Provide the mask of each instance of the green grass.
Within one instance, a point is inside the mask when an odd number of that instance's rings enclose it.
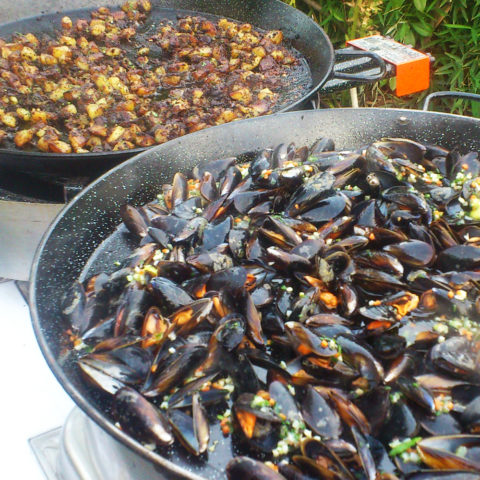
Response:
[[[346,40],[377,33],[391,37],[396,40],[435,56],[433,75],[429,92],[399,98],[394,95],[394,82],[385,80],[375,85],[360,88],[360,99],[364,105],[375,106],[392,106],[410,108],[420,106],[426,94],[432,91],[447,90],[465,91],[480,94],[480,73],[479,69],[480,47],[480,0],[295,0],[283,0],[294,7],[299,8],[318,22],[330,37],[336,48],[344,46]],[[480,116],[480,103],[457,100],[438,100],[432,108],[436,110]],[[329,96],[326,100],[331,106],[348,105],[349,97],[344,93]]]

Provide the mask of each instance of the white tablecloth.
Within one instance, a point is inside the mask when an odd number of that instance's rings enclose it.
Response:
[[[13,282],[0,283],[0,376],[1,382],[0,413],[2,464],[2,478],[13,479],[44,480],[44,476],[28,443],[28,439],[63,424],[68,414],[73,407],[73,402],[64,391],[51,372],[41,353],[34,335],[28,307]]]

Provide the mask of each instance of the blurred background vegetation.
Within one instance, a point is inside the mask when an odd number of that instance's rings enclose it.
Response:
[[[385,106],[407,108],[420,107],[425,96],[431,91],[452,90],[480,93],[480,0],[283,0],[287,3],[303,11],[321,25],[336,48],[342,48],[347,40],[378,33],[387,36],[424,52],[432,54],[435,58],[434,69],[429,92],[399,98],[394,95],[394,80],[385,80],[373,85],[359,88],[359,98],[361,106]],[[480,102],[436,100],[435,110],[480,116]],[[348,106],[350,102],[348,92],[333,94],[323,99],[330,106]]]

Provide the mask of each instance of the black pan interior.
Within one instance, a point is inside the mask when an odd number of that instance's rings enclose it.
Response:
[[[306,93],[296,100],[288,101],[280,111],[292,110],[301,106],[323,85],[330,75],[334,65],[334,52],[330,41],[323,30],[312,20],[301,12],[278,0],[179,0],[154,0],[147,25],[152,25],[164,18],[175,20],[177,16],[201,12],[206,15],[223,16],[251,24],[264,30],[281,29],[291,46],[305,58],[312,78],[312,87],[305,90]],[[92,169],[99,174],[144,149],[134,149],[127,151],[62,155],[49,153],[29,152],[13,149],[0,149],[0,164],[17,169],[31,170],[55,173],[65,173],[70,175],[90,173]],[[42,15],[0,25],[0,37],[7,38],[16,32],[52,35],[58,27],[63,16],[68,15],[74,20],[80,18],[88,18],[93,7]],[[98,6],[106,5],[105,0],[98,0]],[[300,84],[292,87],[300,88]]]
[[[61,212],[47,233],[37,253],[32,272],[31,309],[36,335],[47,361],[62,385],[82,409],[107,431],[144,456],[154,459],[153,454],[121,433],[113,424],[108,414],[104,414],[105,398],[98,396],[79,379],[77,370],[63,354],[65,325],[60,314],[61,299],[69,285],[79,277],[84,278],[100,271],[113,269],[115,260],[124,258],[131,249],[125,230],[116,228],[120,221],[119,206],[126,202],[139,205],[152,200],[165,182],[170,182],[176,171],[189,172],[193,166],[210,159],[236,155],[275,145],[281,142],[311,145],[317,137],[328,136],[335,140],[337,148],[358,147],[385,136],[410,138],[422,142],[442,145],[447,148],[459,147],[462,152],[480,149],[480,120],[438,113],[381,109],[336,109],[302,112],[293,112],[239,122],[212,128],[174,140],[145,152],[110,171],[85,190]],[[230,456],[221,446],[209,457],[209,463],[194,463],[186,456],[173,451],[165,453],[179,468],[184,467],[206,478],[221,478],[221,469]],[[164,467],[172,470],[172,463]]]

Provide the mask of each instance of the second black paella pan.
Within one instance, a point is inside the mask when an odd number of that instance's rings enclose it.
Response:
[[[63,299],[76,279],[84,280],[101,271],[111,272],[117,268],[117,262],[127,257],[133,249],[132,237],[120,223],[120,207],[125,204],[142,205],[155,199],[165,183],[170,183],[175,172],[179,171],[188,174],[193,168],[213,159],[235,156],[248,152],[257,151],[280,144],[312,145],[320,136],[333,139],[338,150],[361,148],[384,137],[410,139],[428,145],[439,145],[447,149],[458,149],[458,156],[480,149],[480,122],[476,119],[446,114],[388,109],[340,109],[303,112],[293,112],[216,127],[183,137],[145,152],[112,170],[92,184],[61,212],[48,231],[37,253],[32,272],[30,302],[34,327],[40,346],[49,365],[59,381],[74,400],[89,416],[111,435],[170,474],[186,478],[224,478],[224,466],[236,452],[230,449],[230,444],[222,442],[201,461],[187,454],[179,447],[160,454],[151,451],[115,426],[110,398],[85,383],[73,358],[68,331],[70,326],[62,314]]]
[[[289,92],[282,104],[277,106],[276,111],[284,111],[299,108],[307,102],[332,75],[335,58],[335,53],[329,39],[319,25],[301,12],[278,0],[267,0],[263,1],[189,0],[175,1],[160,0],[152,2],[152,8],[141,28],[146,31],[163,19],[176,20],[178,16],[197,14],[214,19],[225,17],[244,23],[248,23],[264,31],[278,29],[282,31],[287,45],[296,50],[302,59],[306,77],[302,82],[293,81],[285,90]],[[56,153],[24,150],[10,147],[0,149],[0,162],[4,165],[18,170],[72,174],[89,174],[93,171],[100,172],[141,151],[142,147],[125,150],[84,153]],[[78,10],[64,11],[64,4],[58,4],[60,12],[45,14],[0,25],[0,37],[7,40],[16,33],[32,33],[40,37],[44,35],[51,36],[60,29],[61,19],[66,15],[74,21],[80,18],[90,19],[91,7]],[[382,61],[375,54],[358,52],[352,55],[373,57],[382,66]],[[98,1],[88,5],[102,6],[104,2]],[[353,80],[363,78],[352,74],[349,78]],[[122,42],[122,48],[128,48],[128,43]]]

